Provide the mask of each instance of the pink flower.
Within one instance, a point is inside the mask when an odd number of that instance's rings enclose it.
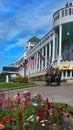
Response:
[[[18,96],[16,96],[16,100],[21,100],[22,98],[22,96],[20,95]]]
[[[26,96],[30,97],[31,95],[31,93],[27,91],[24,91],[23,93],[23,97],[28,97]]]
[[[8,96],[7,101],[11,101],[11,97],[9,97]]]
[[[4,108],[8,107],[8,104],[7,103],[3,103],[2,106],[2,108]]]
[[[14,100],[18,100],[17,101],[22,99],[22,94],[21,96],[18,92],[18,94],[14,96]]]
[[[24,104],[22,103],[19,104],[19,109],[23,109],[24,108]]]
[[[15,107],[11,108],[11,111],[16,111],[16,109],[18,108]]]
[[[32,100],[28,98],[27,98],[25,102],[27,105],[31,105],[32,104]]]
[[[5,99],[2,97],[0,97],[0,103],[3,103]]]
[[[16,106],[17,104],[17,102],[15,101],[13,101],[13,106]]]

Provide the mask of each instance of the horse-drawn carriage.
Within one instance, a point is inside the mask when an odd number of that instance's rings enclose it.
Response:
[[[59,69],[58,68],[54,68],[52,67],[48,70],[47,71],[45,76],[46,78],[47,85],[53,85],[51,84],[60,85],[61,78],[61,74]]]

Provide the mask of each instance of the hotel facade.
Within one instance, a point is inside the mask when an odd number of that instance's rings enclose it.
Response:
[[[26,51],[25,51],[23,56],[14,63],[11,64],[11,66],[18,67],[18,73],[23,76],[26,74],[27,76],[31,77],[44,76],[46,72],[47,68],[48,70],[50,66],[52,66],[61,70],[61,79],[69,79],[73,78],[73,1],[70,1],[66,3],[65,7],[57,11],[53,14],[53,29],[49,32],[40,40],[35,37],[35,36],[28,41],[27,44]]]

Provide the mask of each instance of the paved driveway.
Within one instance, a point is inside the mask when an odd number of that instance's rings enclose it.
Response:
[[[46,99],[48,97],[50,102],[51,100],[52,102],[52,97],[54,101],[57,102],[63,102],[73,106],[73,84],[72,83],[68,84],[66,83],[62,83],[61,86],[57,87],[59,86],[46,86],[45,82],[38,82],[38,86],[27,88],[22,89],[14,90],[11,91],[11,90],[7,92],[6,90],[7,96],[9,96],[9,95],[13,97],[13,96],[19,92],[19,93],[23,93],[21,92],[28,90],[26,91],[30,91],[33,96],[35,93],[39,93],[42,94]]]

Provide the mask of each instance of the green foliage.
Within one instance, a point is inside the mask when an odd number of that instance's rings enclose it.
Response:
[[[22,80],[22,76],[18,75],[17,75],[15,79],[15,82],[20,83]]]
[[[22,79],[22,82],[27,83],[28,83],[28,76],[24,76]]]
[[[18,83],[28,83],[28,76],[25,76],[23,77],[19,75],[18,74],[14,81]]]

